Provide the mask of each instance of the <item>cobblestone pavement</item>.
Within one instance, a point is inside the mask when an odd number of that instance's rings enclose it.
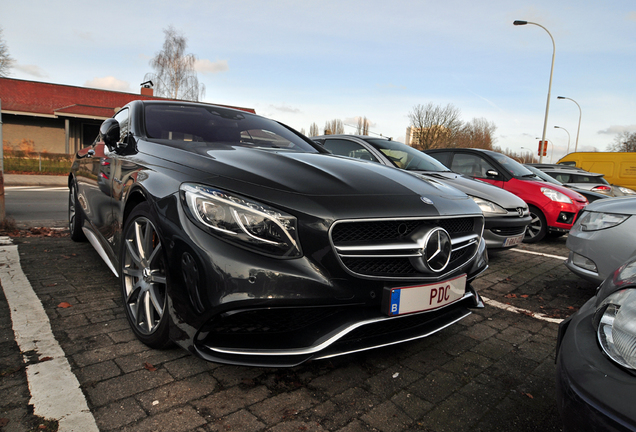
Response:
[[[54,334],[65,352],[101,431],[281,431],[513,431],[561,431],[555,400],[554,361],[557,324],[490,305],[445,330],[423,340],[347,356],[311,362],[289,369],[273,369],[231,366],[207,363],[178,348],[163,351],[151,350],[136,340],[125,319],[117,281],[90,245],[73,243],[68,237],[15,238],[23,269],[48,314]],[[579,279],[565,268],[562,259],[510,250],[490,254],[490,268],[473,284],[484,297],[553,318],[564,318],[577,310],[594,292],[596,286]],[[7,304],[2,295],[0,303],[0,431],[26,431],[29,395],[21,356],[13,338]],[[520,250],[566,257],[565,236],[535,245],[520,245]],[[63,301],[72,307],[59,307]]]

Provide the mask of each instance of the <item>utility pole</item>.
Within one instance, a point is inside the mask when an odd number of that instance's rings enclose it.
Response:
[[[5,206],[4,178],[3,149],[2,126],[1,101],[0,99],[0,222],[4,221],[6,217]]]

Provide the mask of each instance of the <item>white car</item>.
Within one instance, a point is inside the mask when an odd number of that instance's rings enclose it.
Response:
[[[587,205],[568,234],[566,245],[570,251],[569,256],[565,264],[572,272],[585,279],[593,282],[600,283],[612,272],[636,253],[636,197],[619,197],[595,201]]]

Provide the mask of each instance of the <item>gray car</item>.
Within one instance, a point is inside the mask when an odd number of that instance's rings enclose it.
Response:
[[[575,223],[569,233],[566,244],[570,251],[569,256],[565,264],[572,272],[585,279],[599,284],[610,274],[627,260],[634,255],[636,248],[636,197],[619,197],[600,200],[588,204]]]
[[[485,218],[484,238],[489,249],[510,248],[522,242],[526,228],[531,220],[527,204],[519,197],[502,189],[454,172],[435,159],[405,144],[383,138],[378,138],[362,135],[326,135],[311,138],[335,154],[370,161],[404,170],[428,182],[440,182],[456,188],[470,196],[481,208]]]
[[[528,164],[542,171],[561,182],[564,186],[579,189],[583,189],[603,194],[609,197],[618,197],[623,196],[636,195],[636,191],[625,187],[610,184],[604,177],[604,174],[590,172],[583,169],[571,166],[558,164]]]

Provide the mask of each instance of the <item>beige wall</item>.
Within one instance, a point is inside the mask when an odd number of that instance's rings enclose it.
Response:
[[[35,152],[67,153],[66,132],[66,120],[62,118],[52,118],[34,117],[2,114],[3,126],[3,143],[17,150],[22,140],[33,141]],[[92,143],[97,134],[101,120],[68,118],[68,153],[72,154],[81,148]],[[85,137],[81,138],[83,129]]]
[[[63,119],[54,119],[30,117],[18,117],[14,115],[2,114],[3,128],[3,143],[17,149],[22,140],[31,140],[34,144],[34,150],[39,152],[44,151],[52,153],[65,153],[65,127]]]

